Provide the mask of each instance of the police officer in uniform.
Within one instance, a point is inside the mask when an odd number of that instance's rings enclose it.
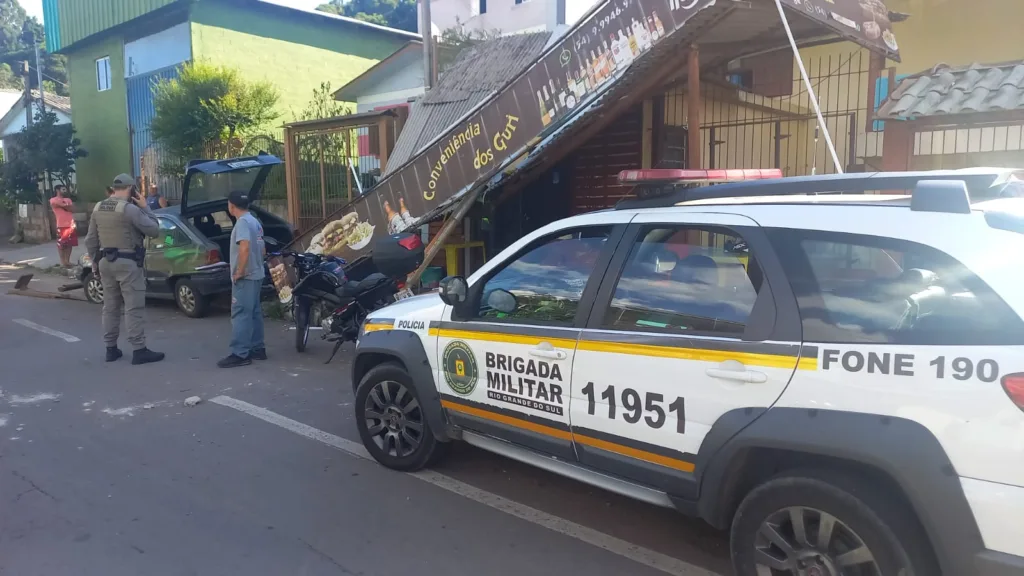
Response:
[[[144,236],[155,237],[159,236],[159,223],[147,206],[145,198],[136,191],[134,178],[123,173],[113,180],[113,193],[106,199],[97,204],[92,214],[85,245],[104,290],[103,323],[107,362],[115,361],[123,355],[117,345],[122,311],[123,310],[129,342],[134,349],[132,364],[145,364],[162,360],[165,354],[148,350],[145,342],[143,313],[145,304],[146,282],[143,266],[145,251],[143,244]]]

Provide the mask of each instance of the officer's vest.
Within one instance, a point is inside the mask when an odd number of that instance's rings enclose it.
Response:
[[[92,216],[95,221],[101,248],[106,249],[116,249],[124,251],[134,250],[141,242],[136,238],[139,234],[135,232],[133,224],[125,213],[128,202],[119,198],[108,198],[96,204]]]

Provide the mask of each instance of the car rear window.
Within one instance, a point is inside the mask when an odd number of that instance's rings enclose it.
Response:
[[[996,293],[964,265],[945,253],[925,245],[897,239],[817,231],[773,230],[770,234],[798,300],[805,340],[826,343],[887,343],[953,345],[1024,344],[1024,323]]]

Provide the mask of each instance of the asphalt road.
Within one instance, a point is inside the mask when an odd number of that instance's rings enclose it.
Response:
[[[268,323],[269,361],[231,370],[216,369],[215,361],[227,353],[230,321],[222,311],[204,320],[188,319],[163,302],[148,306],[149,347],[169,355],[164,363],[136,368],[128,362],[104,363],[98,307],[83,302],[46,300],[5,295],[15,273],[0,266],[0,574],[21,575],[322,575],[425,576],[586,574],[590,576],[729,573],[726,537],[700,522],[582,485],[463,445],[436,469],[416,475],[395,473],[362,458],[353,419],[347,355],[342,352],[331,365],[323,365],[330,346],[317,340],[306,354],[295,353],[286,323]],[[196,407],[183,407],[183,400],[196,394],[205,400]]]

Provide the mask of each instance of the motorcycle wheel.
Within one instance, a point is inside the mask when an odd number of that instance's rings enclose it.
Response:
[[[297,299],[293,313],[296,326],[295,346],[297,351],[301,353],[306,349],[308,343],[310,328],[310,306],[309,302],[303,299]]]

